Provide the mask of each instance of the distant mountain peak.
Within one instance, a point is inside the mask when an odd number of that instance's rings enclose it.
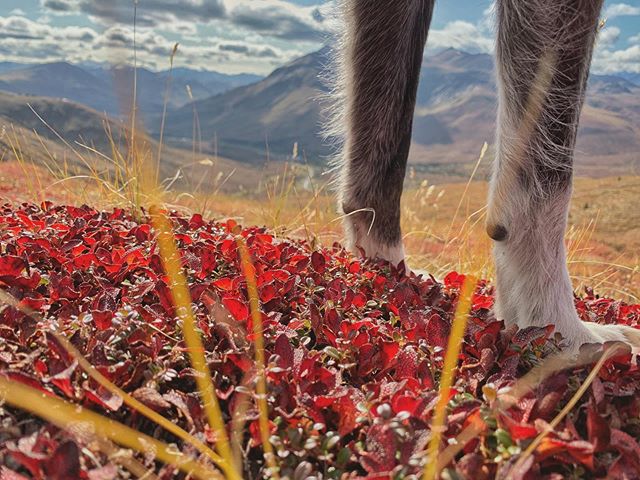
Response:
[[[465,51],[458,49],[454,47],[447,47],[434,54],[433,56],[439,58],[459,58],[464,57],[472,55]]]

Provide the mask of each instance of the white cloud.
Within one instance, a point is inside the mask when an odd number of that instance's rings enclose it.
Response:
[[[488,33],[485,28],[465,21],[458,20],[446,24],[444,28],[440,29],[431,29],[428,38],[428,44],[429,48],[434,49],[446,48],[451,47],[473,53],[489,53],[493,52],[494,46],[494,40],[491,34]]]
[[[75,63],[86,62],[131,63],[133,55],[133,31],[131,27],[117,24],[104,29],[96,29],[85,27],[61,27],[16,16],[0,17],[0,55],[4,60],[25,63],[41,63],[59,61]],[[225,71],[231,73],[250,72],[269,73],[276,65],[287,61],[300,54],[298,50],[286,51],[260,41],[231,41],[221,36],[210,36],[204,43],[200,37],[197,42],[181,41],[175,60],[176,65],[200,69]],[[137,35],[138,64],[155,70],[168,69],[171,51],[175,42],[162,34],[150,29],[141,29]]]
[[[226,16],[226,10],[222,0],[182,0],[178,2],[171,0],[145,0],[138,3],[136,14],[136,24],[141,30],[148,29],[154,29],[172,33],[193,35],[197,33],[196,26],[209,23],[215,20]],[[53,16],[78,15],[85,15],[95,24],[105,27],[116,25],[132,26],[134,22],[134,4],[132,0],[111,0],[107,1],[83,0],[39,0],[45,12]]]
[[[37,22],[21,16],[11,16],[7,17],[0,17],[0,39],[9,40],[21,40],[27,44],[31,41],[42,42],[60,41],[89,42],[95,39],[97,35],[95,31],[89,28],[72,26],[66,27],[54,27],[41,22]],[[20,49],[16,50],[21,53]]]
[[[640,34],[629,37],[627,40],[631,45],[630,47],[621,49],[615,49],[615,45],[621,37],[622,33],[621,29],[615,26],[607,26],[599,33],[596,47],[592,63],[592,69],[595,73],[612,74],[623,72],[629,72],[640,73]],[[630,5],[621,3],[610,5],[605,13],[609,18],[625,15],[640,15],[640,7],[634,7]]]
[[[195,33],[195,25],[217,24],[222,28],[239,27],[246,31],[257,32],[266,36],[291,41],[320,41],[326,30],[324,13],[328,5],[304,7],[281,0],[146,0],[139,2],[136,14],[137,24],[141,29],[152,28],[175,33]],[[134,9],[132,0],[40,0],[41,6],[48,12],[54,15],[85,14],[95,23],[107,26],[117,24],[129,26],[133,25]]]
[[[141,26],[156,26],[160,23],[172,21],[188,21],[205,23],[215,19],[224,18],[226,14],[225,6],[222,0],[182,0],[178,2],[171,0],[148,0],[137,3],[137,20]],[[91,16],[94,20],[111,25],[117,23],[132,24],[134,12],[134,2],[130,0],[112,0],[106,1],[84,0],[40,0],[43,7],[55,14],[83,13]]]
[[[138,5],[138,44],[140,65],[163,70],[168,64],[170,51],[176,41],[181,42],[175,64],[231,72],[247,71],[266,74],[276,66],[319,47],[323,38],[339,21],[333,0],[320,5],[302,6],[281,0],[141,0]],[[107,61],[112,60],[127,61],[132,55],[133,0],[40,0],[44,16],[37,20],[21,16],[19,12],[0,18],[0,56],[12,61]],[[458,20],[450,22],[440,29],[430,29],[428,44],[430,50],[452,47],[474,53],[492,53],[494,49],[493,12],[487,8],[476,23]],[[604,73],[640,70],[637,50],[640,46],[640,34],[628,38],[630,48],[615,50],[624,32],[616,26],[608,26],[600,33],[594,59],[594,70]],[[56,15],[84,14],[92,23],[91,28],[56,26]],[[607,11],[608,16],[630,15],[640,8],[623,3],[610,5]]]
[[[227,63],[214,66],[221,69],[242,69],[264,74],[297,55],[319,48],[331,29],[334,0],[319,5],[303,6],[283,0],[141,0],[138,4],[136,25],[140,34],[138,44],[149,56],[147,66],[154,66],[167,60],[162,57],[178,40],[183,58],[188,54],[189,61],[195,61],[199,67],[214,68],[204,64],[213,60]],[[105,31],[89,55],[94,56],[102,55],[105,48],[118,49],[118,55],[126,55],[123,33],[132,29],[133,21],[133,0],[40,0],[43,12],[50,17],[63,16],[68,15],[84,15],[94,24],[97,32]],[[166,45],[161,45],[158,35],[167,37]],[[195,58],[198,51],[205,56],[201,59]],[[148,44],[143,38],[151,40]]]
[[[605,11],[605,18],[612,19],[621,16],[633,16],[640,15],[640,7],[633,6],[625,3],[617,3],[615,4],[610,4]]]
[[[25,11],[19,8],[12,9],[9,13],[10,16],[26,16],[26,15]]]
[[[258,2],[243,0],[227,0],[226,4],[229,9],[228,21],[237,26],[268,36],[285,40],[317,42],[322,40],[323,35],[327,33],[327,25],[325,25],[325,16],[322,10],[317,7],[302,7],[280,0],[262,0]]]
[[[625,49],[612,51],[610,50],[598,50],[594,57],[592,68],[595,73],[610,73],[627,72],[640,73],[640,45],[635,45]]]
[[[613,26],[604,26],[606,27],[599,32],[597,42],[598,48],[602,48],[609,47],[616,43],[620,37],[621,32],[620,28]]]

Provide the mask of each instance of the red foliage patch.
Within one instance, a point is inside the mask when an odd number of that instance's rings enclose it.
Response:
[[[356,260],[337,245],[312,252],[304,242],[276,239],[262,228],[241,229],[235,222],[207,222],[199,215],[188,218],[173,214],[173,223],[213,378],[227,423],[255,385],[247,291],[236,246],[236,235],[244,236],[253,260],[262,307],[267,357],[272,436],[283,476],[302,479],[314,472],[316,478],[406,478],[421,472],[450,323],[463,275],[451,272],[441,284],[431,277],[406,277],[383,263]],[[191,370],[150,224],[136,221],[124,211],[101,212],[91,208],[44,204],[0,207],[0,287],[43,316],[43,324],[10,307],[0,307],[0,372],[2,376],[93,409],[166,442],[176,441],[87,378],[47,329],[64,333],[91,363],[115,383],[158,412],[207,441],[213,441],[195,386],[195,372]],[[492,287],[481,281],[475,293],[473,310],[465,335],[456,383],[451,391],[445,439],[453,438],[467,425],[482,419],[488,426],[479,438],[471,441],[448,468],[456,478],[638,478],[640,447],[640,372],[636,358],[618,358],[607,363],[588,394],[517,472],[511,470],[520,453],[567,401],[587,375],[588,368],[573,369],[548,378],[516,406],[496,416],[482,390],[486,385],[495,391],[510,385],[557,345],[551,328],[507,329],[489,313],[493,302]],[[87,439],[73,431],[64,432],[11,406],[0,408],[0,478],[120,478],[121,466],[98,453],[88,454]],[[639,326],[640,307],[588,294],[575,302],[583,320]],[[263,464],[254,406],[246,412],[244,442],[248,455],[246,476],[262,478]],[[162,468],[162,478],[183,478],[170,467]],[[139,456],[140,461],[153,467],[153,458]]]

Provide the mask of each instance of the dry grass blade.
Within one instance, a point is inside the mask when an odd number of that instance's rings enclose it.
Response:
[[[446,236],[447,243],[451,241],[450,235],[453,229],[460,210],[462,206],[463,202],[467,195],[471,184],[474,179],[479,167],[481,163],[484,158],[488,148],[487,142],[485,142],[482,147],[478,159],[470,176],[466,184],[462,195],[457,206],[454,214],[451,221],[448,232]],[[458,235],[459,236],[462,231],[462,228],[461,231]]]
[[[440,382],[438,403],[436,405],[431,426],[431,436],[427,452],[427,461],[424,472],[423,480],[435,480],[438,472],[438,456],[442,435],[446,427],[446,410],[449,399],[449,393],[454,381],[457,363],[469,312],[471,308],[473,294],[477,283],[475,278],[467,275],[460,291],[454,318],[451,328]]]
[[[542,363],[516,382],[512,387],[500,393],[494,392],[495,400],[492,407],[493,412],[506,411],[515,405],[526,395],[547,378],[557,372],[568,369],[581,367],[597,361],[596,365],[580,388],[550,425],[556,425],[570,410],[584,393],[599,371],[605,361],[620,353],[627,348],[620,344],[615,344],[610,347],[599,357],[594,357],[593,352],[586,351],[576,359],[571,353],[562,352],[547,358]],[[488,427],[481,419],[477,419],[456,436],[453,442],[442,451],[438,458],[438,472],[448,466],[469,441],[475,438]]]
[[[515,464],[512,470],[516,471],[522,466],[527,459],[536,449],[547,435],[554,430],[556,426],[560,423],[573,408],[584,394],[600,371],[606,361],[615,356],[621,353],[621,351],[627,349],[619,344],[613,344],[612,346],[606,347],[600,358],[591,371],[585,380],[567,403],[546,427],[531,443],[523,453]]]
[[[122,398],[125,404],[137,411],[179,438],[193,446],[220,467],[224,466],[224,461],[218,455],[202,442],[175,424],[171,422],[115,385],[103,375],[88,361],[84,357],[64,336],[56,332],[48,332],[52,334],[62,346],[89,376],[111,393]],[[39,314],[25,307],[8,293],[0,289],[0,301],[17,309],[26,315],[43,323],[44,321]]]
[[[253,330],[256,366],[258,370],[257,392],[257,400],[259,415],[260,434],[264,452],[265,460],[269,468],[271,477],[277,479],[279,469],[275,459],[273,448],[270,442],[269,421],[269,414],[267,398],[267,387],[265,367],[264,339],[262,317],[254,268],[244,238],[238,237],[237,244],[247,285]]]
[[[160,173],[165,126],[170,92],[172,83],[172,76],[174,65],[174,59],[178,49],[179,44],[175,43],[170,56],[170,66],[165,85],[165,89],[163,103],[163,110],[161,118],[161,123],[159,135],[158,148],[156,158],[156,165],[155,180],[156,184],[160,182]]]
[[[451,463],[458,453],[462,451],[468,442],[479,436],[487,427],[486,423],[479,418],[474,418],[471,424],[462,431],[455,439],[452,444],[448,445],[438,456],[437,461],[436,473],[447,467]]]
[[[188,475],[205,480],[221,477],[219,473],[178,452],[173,448],[155,439],[91,411],[74,404],[70,404],[56,397],[46,395],[35,389],[19,383],[0,377],[0,398],[14,406],[28,411],[40,417],[77,436],[87,435],[91,439],[96,436],[110,440],[124,446],[146,454],[153,454],[154,458],[166,464],[173,465]]]
[[[130,449],[122,449],[109,440],[96,436],[92,440],[96,445],[98,450],[108,457],[110,461],[122,466],[130,472],[136,477],[143,480],[159,480],[159,477],[151,470],[147,468],[133,456],[133,451]]]
[[[164,269],[168,278],[173,303],[183,324],[183,334],[190,356],[193,367],[198,373],[196,377],[196,382],[209,423],[217,437],[216,448],[224,461],[223,469],[227,477],[234,480],[238,480],[242,478],[235,464],[224,422],[209,369],[205,357],[202,341],[196,329],[196,321],[192,311],[190,293],[188,289],[186,279],[182,271],[180,254],[177,248],[170,221],[165,214],[156,207],[152,207],[151,214],[152,223],[158,234],[157,242]]]

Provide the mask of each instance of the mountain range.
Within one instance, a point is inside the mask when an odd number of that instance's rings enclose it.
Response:
[[[177,145],[191,142],[194,122],[194,107],[198,114],[200,129],[211,150],[215,138],[215,146],[221,155],[247,162],[263,162],[267,152],[271,159],[290,159],[294,144],[310,163],[321,162],[329,152],[320,135],[322,120],[319,93],[326,93],[326,86],[318,79],[328,63],[327,50],[322,50],[296,60],[278,69],[259,82],[234,89],[213,97],[196,101],[194,106],[185,106],[169,113],[166,123],[167,140]],[[454,49],[448,49],[424,58],[419,87],[410,160],[414,168],[428,172],[456,171],[456,165],[473,163],[484,142],[492,143],[495,129],[496,93],[493,58],[486,54],[472,54]],[[583,112],[577,148],[576,161],[580,173],[599,175],[640,167],[640,85],[634,82],[632,76],[591,75],[586,104]],[[157,131],[157,122],[150,127]]]
[[[131,66],[94,64],[74,65],[66,62],[26,65],[3,61],[0,65],[0,90],[17,94],[62,98],[84,105],[111,116],[119,116],[128,114],[132,99],[131,94],[134,81],[134,70]],[[259,81],[262,77],[249,74],[228,75],[212,71],[200,71],[184,68],[156,72],[143,68],[137,68],[137,101],[138,109],[144,116],[161,115],[166,95],[168,108],[178,108],[195,100],[207,98],[247,84]]]
[[[81,104],[47,97],[17,95],[0,91],[0,162],[15,159],[20,161],[27,160],[36,164],[45,166],[47,170],[61,178],[77,175],[91,175],[95,173],[104,178],[107,172],[114,172],[113,147],[126,157],[130,135],[127,122],[115,119]],[[249,165],[217,156],[202,155],[191,150],[173,148],[165,145],[162,151],[161,179],[170,179],[172,184],[179,189],[193,191],[195,184],[200,191],[214,191],[218,189],[235,193],[244,189],[255,188],[263,178],[277,174],[277,164],[268,169],[256,169]],[[138,135],[137,149],[147,158],[155,158],[159,143],[147,135]]]
[[[321,138],[322,110],[319,97],[327,91],[319,76],[328,63],[327,48],[295,60],[277,69],[264,79],[248,75],[234,76],[181,69],[173,70],[164,139],[173,147],[192,150],[195,140],[204,151],[250,165],[261,165],[267,160],[291,160],[295,149],[299,158],[320,166],[330,151]],[[468,166],[474,163],[483,143],[492,143],[495,129],[496,89],[492,56],[447,49],[425,57],[419,87],[410,160],[415,170],[431,174],[444,173],[468,176]],[[576,162],[579,173],[596,176],[634,172],[640,165],[640,79],[634,74],[591,76],[578,139]],[[82,66],[63,63],[29,66],[0,63],[0,91],[64,98],[94,108],[93,123],[103,127],[105,113],[114,116],[120,112],[119,103],[130,104],[130,96],[120,92],[131,92],[132,69],[123,67],[108,70],[102,66],[88,65]],[[160,131],[161,115],[168,72],[154,72],[138,68],[138,104],[148,131],[157,138]],[[83,134],[84,141],[99,143],[91,136],[100,134],[95,127],[90,135]],[[0,116],[11,119],[11,112],[7,112],[0,96]],[[82,134],[69,129],[72,135]],[[190,97],[186,85],[190,85]]]

